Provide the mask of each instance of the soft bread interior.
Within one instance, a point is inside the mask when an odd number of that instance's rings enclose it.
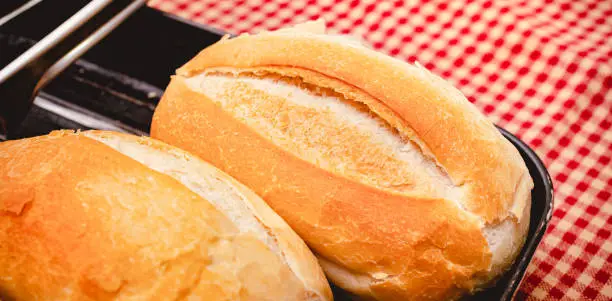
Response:
[[[115,134],[111,135],[100,132],[84,132],[83,135],[103,143],[121,153],[156,171],[167,175],[175,179],[194,192],[210,202],[218,210],[231,220],[241,233],[247,233],[254,235],[282,260],[291,269],[293,273],[306,287],[308,291],[304,300],[326,300],[328,287],[320,287],[320,283],[325,285],[325,280],[312,256],[308,254],[308,249],[296,234],[291,231],[288,225],[266,205],[264,201],[239,183],[212,166],[184,152],[171,148],[162,149],[150,146],[151,140],[146,138],[139,140],[134,137]]]
[[[338,175],[344,175],[357,181],[367,183],[382,189],[403,193],[422,193],[435,197],[440,197],[455,201],[460,200],[462,192],[436,164],[422,154],[418,147],[396,134],[393,128],[362,104],[343,98],[341,94],[318,87],[303,88],[292,79],[276,77],[259,77],[252,75],[201,74],[186,80],[191,88],[205,94],[239,119],[254,128],[269,135],[274,143],[292,152],[296,152],[299,157]],[[350,147],[357,144],[359,148]]]
[[[269,137],[277,145],[295,154],[301,158],[333,173],[386,190],[408,195],[426,195],[433,198],[443,198],[453,201],[466,214],[471,215],[461,203],[464,196],[461,185],[457,185],[436,161],[425,154],[419,144],[398,133],[398,129],[387,122],[367,106],[329,88],[306,83],[302,79],[275,74],[260,74],[249,72],[231,72],[210,70],[185,80],[191,89],[203,94],[244,123]],[[491,250],[492,258],[490,269],[482,275],[480,281],[486,283],[507,268],[522,245],[529,214],[528,208],[520,208],[520,215],[510,215],[499,223],[489,225],[482,223],[482,230]],[[344,274],[348,272],[341,269],[331,269],[332,263],[328,262],[324,266],[328,274],[341,270],[343,275],[329,276],[351,282]],[[363,279],[355,283],[354,291],[363,290]],[[518,192],[522,198],[530,196]],[[376,281],[374,276],[372,271],[371,280]]]

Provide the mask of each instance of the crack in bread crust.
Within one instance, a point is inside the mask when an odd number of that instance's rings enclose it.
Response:
[[[406,135],[402,135],[399,129],[373,111],[367,104],[346,97],[343,93],[305,81],[302,77],[284,75],[267,70],[255,72],[243,71],[238,74],[233,74],[217,70],[213,70],[187,81],[199,82],[202,91],[208,94],[222,106],[244,122],[262,131],[269,133],[273,141],[280,146],[293,152],[298,156],[339,175],[345,175],[352,179],[378,188],[403,194],[425,194],[431,197],[444,197],[456,202],[460,208],[461,192],[440,166],[423,153],[421,147]],[[352,144],[360,147],[346,147]]]

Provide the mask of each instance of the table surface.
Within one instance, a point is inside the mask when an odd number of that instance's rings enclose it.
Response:
[[[378,50],[409,62],[417,61],[456,86],[482,111],[497,124],[514,133],[535,149],[547,166],[555,184],[555,210],[550,226],[529,267],[519,295],[529,300],[612,300],[612,240],[610,236],[612,229],[612,92],[612,0],[500,1],[476,0],[445,1],[340,1],[322,0],[298,1],[154,0],[149,4],[162,10],[233,33],[252,32],[276,28],[320,17],[325,19],[332,32],[361,36]]]

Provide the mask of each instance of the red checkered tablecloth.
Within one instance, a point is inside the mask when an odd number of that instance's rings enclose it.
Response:
[[[450,81],[495,122],[518,136],[532,146],[545,162],[554,181],[556,202],[553,220],[528,270],[520,292],[529,300],[612,300],[612,238],[612,162],[612,0],[594,0],[572,1],[563,0],[501,1],[476,0],[445,1],[333,1],[329,0],[293,1],[156,0],[149,3],[154,7],[234,33],[260,31],[323,17],[333,32],[360,35],[378,50],[408,61],[416,61]]]

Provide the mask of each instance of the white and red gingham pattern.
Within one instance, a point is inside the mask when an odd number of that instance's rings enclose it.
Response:
[[[555,183],[555,208],[553,221],[529,268],[519,296],[531,300],[612,300],[612,287],[610,275],[612,271],[612,162],[612,0],[572,0],[490,1],[486,0],[434,1],[288,1],[151,0],[154,7],[234,33],[256,32],[323,17],[333,32],[354,34],[363,37],[378,50],[408,61],[418,61],[431,70],[449,80],[496,123],[516,134],[534,148],[546,163]]]

